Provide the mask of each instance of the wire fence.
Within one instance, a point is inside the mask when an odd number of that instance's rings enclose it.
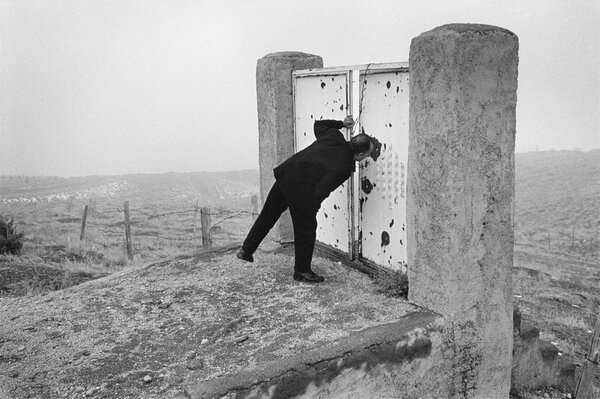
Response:
[[[253,195],[246,208],[239,205],[233,208],[199,206],[198,202],[193,203],[182,201],[174,202],[142,200],[138,203],[131,201],[98,203],[94,200],[90,200],[85,203],[47,203],[29,204],[21,208],[17,218],[31,241],[48,245],[67,240],[70,246],[74,244],[81,247],[96,249],[116,248],[125,251],[130,260],[137,254],[144,255],[159,251],[169,252],[172,248],[205,248],[214,245],[224,245],[243,240],[258,214],[258,199]]]
[[[90,226],[103,237],[124,238],[125,245],[129,259],[133,258],[133,239],[145,237],[176,242],[194,242],[201,243],[202,247],[211,247],[217,235],[223,232],[223,226],[228,221],[236,221],[236,227],[225,233],[227,237],[226,241],[231,241],[236,236],[246,231],[245,226],[256,218],[258,211],[256,207],[248,210],[212,209],[196,205],[190,208],[163,212],[150,211],[146,208],[129,208],[129,202],[125,200],[123,208],[92,209],[90,213],[102,215],[113,214],[123,215],[123,221],[109,224],[88,222],[87,214],[90,206],[85,206],[82,219],[80,241],[88,240],[99,245],[107,246],[106,241],[100,241],[92,234],[86,233],[86,227]],[[252,199],[251,205],[257,204],[257,200]],[[165,219],[169,219],[170,223],[162,223]],[[155,225],[151,222],[158,222],[159,226]]]
[[[63,201],[42,201],[35,203],[22,203],[0,204],[0,211],[4,213],[8,211],[30,236],[38,232],[38,242],[57,236],[66,237],[70,244],[92,243],[99,248],[127,248],[127,242],[132,248],[128,255],[148,253],[155,247],[161,248],[168,246],[177,248],[206,246],[215,243],[220,245],[243,240],[258,212],[258,201],[255,195],[246,197],[235,203],[209,207],[205,204],[201,206],[196,198],[173,199],[132,197],[129,202],[129,223],[125,219],[125,202],[123,197],[105,198],[68,199]],[[586,225],[561,225],[557,223],[544,227],[521,223],[515,226],[515,244],[549,254],[573,257],[586,261],[597,261],[600,253],[600,241],[597,229],[593,230]],[[56,239],[50,244],[58,244],[60,240]],[[129,242],[125,237],[129,228]]]

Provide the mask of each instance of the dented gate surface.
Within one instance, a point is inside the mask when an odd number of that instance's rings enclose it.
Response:
[[[324,201],[319,212],[317,238],[319,242],[362,262],[393,270],[406,272],[406,185],[408,153],[408,65],[404,63],[390,64],[371,64],[367,67],[327,68],[294,72],[295,152],[301,151],[315,140],[313,129],[314,120],[327,119],[343,120],[349,114],[353,114],[357,122],[353,135],[362,131],[377,138],[382,144],[381,154],[376,163],[369,158],[362,162],[354,175]],[[341,129],[348,141],[351,132]]]
[[[314,121],[325,119],[343,120],[347,114],[347,110],[350,100],[350,71],[339,71],[330,73],[294,75],[295,152],[302,150],[315,141],[314,130]],[[318,222],[317,237],[318,241],[352,257],[351,246],[353,242],[352,233],[351,202],[351,181],[349,180],[329,195],[329,196],[322,204],[317,217]],[[348,141],[349,135],[346,129],[340,129]]]
[[[360,119],[361,131],[374,136],[382,143],[381,155],[375,163],[369,158],[361,164],[359,175],[359,200],[358,224],[359,258],[393,270],[406,272],[407,251],[406,246],[406,185],[408,153],[408,116],[409,111],[408,80],[408,68],[401,68],[394,71],[361,71],[360,85],[361,109]]]

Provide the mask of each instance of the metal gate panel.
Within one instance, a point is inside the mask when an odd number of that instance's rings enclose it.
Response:
[[[295,152],[302,150],[315,141],[314,130],[314,121],[325,119],[343,120],[346,116],[350,103],[350,71],[335,71],[327,73],[320,73],[294,74],[294,100]],[[353,241],[351,235],[353,225],[351,203],[351,181],[349,180],[332,193],[322,204],[317,217],[318,222],[317,241],[327,245],[352,257],[351,245]],[[340,129],[348,141],[349,133],[345,129]]]
[[[375,163],[369,158],[360,166],[358,188],[359,196],[358,225],[359,255],[361,260],[374,263],[392,270],[406,272],[407,251],[406,246],[406,183],[408,155],[408,128],[409,115],[408,68],[404,68],[394,71],[361,71],[360,86],[360,126],[367,134],[375,136],[382,143],[381,156]]]

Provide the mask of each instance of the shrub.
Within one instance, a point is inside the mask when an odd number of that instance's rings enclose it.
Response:
[[[18,255],[22,247],[22,241],[24,233],[17,231],[13,217],[9,217],[0,214],[0,254],[6,254],[6,253]]]

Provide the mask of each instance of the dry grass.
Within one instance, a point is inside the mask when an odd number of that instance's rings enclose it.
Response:
[[[561,339],[554,334],[550,331],[541,331],[540,334],[540,339],[547,342],[551,343],[557,347],[559,351],[559,356],[565,356],[572,359],[578,358],[580,355],[580,348],[578,344],[570,340]]]
[[[586,260],[598,260],[600,245],[598,230],[600,223],[600,186],[598,178],[600,174],[600,150],[587,152],[555,151],[536,153],[516,154],[516,196],[515,237],[517,242],[534,247],[559,256],[568,256]]]
[[[127,198],[130,202],[130,216],[133,259],[129,259],[125,243],[125,228],[122,196],[92,199],[73,199],[28,203],[12,203],[4,206],[16,220],[18,228],[25,233],[21,258],[0,259],[0,295],[27,295],[44,293],[52,290],[65,288],[80,282],[81,278],[72,277],[84,275],[95,278],[109,274],[122,268],[173,257],[179,254],[197,251],[202,248],[200,214],[195,212],[196,200],[183,200],[175,201],[170,198],[149,200],[144,198]],[[219,245],[241,240],[251,225],[251,215],[240,208],[232,211],[213,207],[212,223],[217,224],[212,232],[213,244]],[[88,208],[84,240],[80,242],[81,225],[85,204]],[[33,267],[49,271],[36,275]],[[251,201],[247,198],[248,210]]]
[[[600,268],[591,263],[584,263],[578,260],[565,258],[558,261],[551,255],[544,255],[533,252],[528,248],[521,249],[517,247],[513,277],[514,293],[519,295],[515,299],[515,303],[523,312],[523,318],[540,329],[541,338],[549,342],[554,342],[568,360],[574,363],[581,363],[589,346],[593,329],[600,307],[600,298],[597,287],[600,280]]]
[[[555,323],[560,324],[570,329],[581,329],[587,331],[591,329],[591,325],[582,318],[578,316],[567,315],[565,316],[558,316],[550,320]]]

